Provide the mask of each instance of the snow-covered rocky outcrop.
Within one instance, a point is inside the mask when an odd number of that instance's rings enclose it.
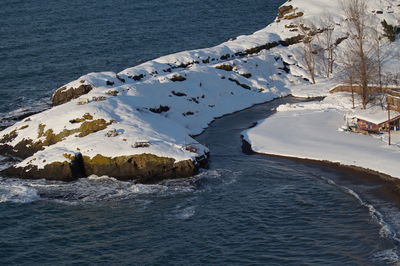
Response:
[[[392,146],[388,146],[388,134],[376,135],[363,135],[348,131],[349,118],[358,113],[368,113],[368,117],[379,116],[388,117],[387,111],[380,105],[379,101],[368,104],[366,110],[359,111],[362,105],[359,95],[355,96],[355,108],[353,108],[351,93],[342,92],[335,94],[329,94],[321,101],[280,106],[275,114],[257,123],[255,127],[243,132],[243,138],[250,146],[252,151],[259,153],[311,160],[330,162],[351,167],[367,169],[372,173],[380,175],[389,175],[400,179],[400,169],[399,165],[400,157],[400,136],[398,131],[392,134]],[[300,91],[292,90],[295,95],[304,96],[311,92],[318,94],[314,89],[326,88],[327,85],[332,88],[344,81],[338,65],[345,60],[346,48],[346,37],[345,16],[339,1],[300,1],[292,0],[290,5],[299,12],[303,12],[302,21],[306,26],[310,21],[319,28],[324,23],[322,19],[329,17],[334,26],[333,34],[338,41],[342,35],[344,40],[335,48],[336,60],[334,75],[329,78],[323,78],[323,62],[316,60],[317,78],[317,86],[311,86],[303,87]],[[383,72],[398,74],[400,65],[399,54],[400,48],[398,39],[391,43],[384,35],[381,23],[385,19],[390,25],[399,26],[400,20],[400,1],[388,1],[366,0],[368,14],[370,21],[368,26],[375,27],[381,37],[381,58],[383,62]],[[286,53],[295,53],[300,45],[295,45],[284,51]],[[292,30],[298,30],[295,23],[288,27]],[[400,87],[388,82],[387,86],[399,88]],[[400,115],[398,112],[392,111],[392,117]],[[373,39],[377,36],[366,36],[366,38]]]
[[[290,0],[280,8],[275,22],[249,36],[241,36],[212,48],[181,52],[159,58],[117,73],[107,72],[87,74],[55,91],[52,100],[54,106],[50,109],[27,118],[0,132],[0,153],[19,157],[23,160],[5,171],[11,175],[29,178],[41,178],[69,180],[94,174],[111,176],[121,179],[137,179],[142,182],[153,182],[164,178],[189,176],[194,174],[200,165],[207,160],[208,149],[189,136],[201,133],[214,118],[249,107],[255,104],[292,94],[300,96],[324,96],[335,83],[334,79],[325,80],[320,76],[317,85],[311,85],[302,58],[300,43],[303,37],[298,30],[298,25],[312,20],[316,27],[315,35],[322,31],[318,22],[326,12],[331,12],[336,26],[334,32],[335,44],[340,45],[347,35],[342,26],[344,19],[338,10],[338,4],[334,1],[302,0]],[[381,11],[388,23],[397,24],[398,1],[385,1],[369,0],[370,8]],[[317,73],[322,73],[321,66],[317,64]]]

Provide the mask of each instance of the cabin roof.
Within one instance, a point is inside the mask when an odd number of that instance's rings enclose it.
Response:
[[[380,124],[388,121],[388,113],[386,109],[382,109],[382,107],[380,106],[374,106],[366,109],[355,109],[354,113],[349,114],[354,118],[360,119],[369,122],[376,124]],[[400,113],[396,111],[390,111],[390,117],[391,119],[400,117]]]

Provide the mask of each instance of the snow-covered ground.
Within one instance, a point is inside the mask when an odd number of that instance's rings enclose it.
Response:
[[[387,112],[382,111],[380,107],[369,105],[366,111],[360,110],[361,103],[356,95],[356,109],[352,110],[351,95],[344,93],[329,95],[322,101],[280,106],[275,114],[264,120],[259,122],[257,126],[243,133],[244,139],[250,143],[253,150],[259,153],[271,154],[284,156],[317,160],[323,160],[370,169],[400,178],[400,141],[399,132],[392,133],[392,146],[387,145],[388,139],[387,134],[373,136],[347,132],[343,130],[347,123],[346,116],[350,117],[356,113],[360,115],[364,114],[369,118],[378,118],[387,117]],[[323,2],[319,1],[291,1],[290,5],[299,6],[299,11],[304,11],[303,20],[309,18],[315,24],[321,23],[323,17],[331,17],[336,23],[334,35],[339,36],[345,33],[344,23],[340,18],[344,17],[338,1]],[[390,24],[399,25],[398,11],[393,11],[399,7],[400,1],[376,1],[371,0],[366,1],[371,17],[371,25],[376,24],[379,31],[381,20],[386,19]],[[304,97],[310,95],[318,95],[318,89],[322,90],[321,96],[326,92],[327,87],[333,88],[341,82],[339,72],[329,79],[321,79],[321,71],[318,76],[317,85],[304,87],[300,86],[300,90],[293,89],[293,95]],[[400,64],[399,59],[399,39],[392,43],[386,42],[382,46],[384,57],[383,65],[384,71],[397,73]],[[343,60],[343,54],[347,47],[339,45],[336,51],[338,61]],[[317,68],[321,66],[320,62],[316,62]],[[336,72],[341,69],[336,65]],[[314,18],[320,16],[319,20]]]
[[[16,166],[21,167],[32,165],[41,168],[50,163],[68,161],[70,155],[78,153],[92,158],[98,154],[108,157],[113,157],[148,153],[173,158],[177,161],[193,159],[206,153],[207,149],[189,136],[201,133],[212,120],[223,115],[244,109],[253,105],[291,94],[300,97],[326,96],[331,88],[339,82],[336,77],[324,78],[322,63],[316,63],[317,85],[312,85],[304,63],[301,43],[288,43],[299,35],[298,24],[308,25],[312,22],[317,28],[321,26],[322,18],[330,16],[334,25],[333,38],[338,41],[347,35],[344,16],[338,1],[302,0],[291,0],[283,5],[292,7],[291,11],[271,24],[249,36],[240,36],[214,47],[168,55],[116,73],[111,72],[89,73],[63,86],[68,89],[87,85],[93,87],[90,92],[75,99],[28,118],[0,132],[0,147],[7,145],[16,149],[29,148],[39,143],[43,144],[44,149],[27,158]],[[338,135],[337,128],[341,125],[343,113],[336,106],[340,101],[329,102],[335,111],[298,110],[279,112],[264,123],[275,120],[285,126],[285,114],[304,119],[304,124],[312,122],[311,114],[315,113],[320,122],[327,121],[326,130],[332,127]],[[384,19],[391,24],[398,25],[400,1],[378,0],[367,0],[370,12],[377,23]],[[397,57],[385,57],[386,66],[391,70],[400,64]],[[268,138],[258,138],[253,140],[250,136],[250,142],[262,147],[270,147]],[[394,43],[386,43],[382,53],[397,49],[398,41]],[[88,127],[97,126],[96,123],[103,126],[81,135],[81,131]],[[148,147],[135,148],[135,142],[150,142]],[[378,145],[383,143],[365,136],[350,137],[370,140]],[[346,48],[339,42],[337,52],[338,58]],[[292,150],[300,147],[293,136]],[[186,149],[187,143],[196,146],[196,151]],[[106,134],[114,130],[118,133],[111,137]],[[285,133],[268,131],[270,134],[277,135]],[[92,97],[100,97],[101,101],[95,101]],[[285,17],[295,14],[297,18]],[[248,133],[262,129],[258,127]],[[315,144],[319,139],[315,133]],[[344,132],[337,136],[346,136]],[[84,100],[84,105],[77,105]],[[288,137],[281,140],[288,141]],[[323,119],[325,113],[327,119]]]
[[[388,136],[370,136],[344,131],[342,126],[346,125],[346,114],[351,113],[351,98],[349,94],[341,93],[329,96],[322,101],[280,106],[275,114],[263,121],[259,121],[256,127],[243,132],[244,139],[250,143],[252,148],[255,152],[307,159],[332,161],[345,165],[352,165],[376,171],[400,178],[400,146],[393,145],[389,146],[386,141]],[[395,132],[393,141],[400,145],[399,134]]]

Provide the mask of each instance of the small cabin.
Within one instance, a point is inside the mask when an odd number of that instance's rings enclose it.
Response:
[[[388,110],[383,110],[379,106],[374,108],[370,108],[365,110],[358,110],[354,112],[351,116],[355,126],[354,131],[362,133],[373,133],[377,134],[389,131],[388,130],[388,126],[390,123],[390,129],[394,131],[400,130],[400,113],[396,111],[390,111],[390,120],[389,122]]]

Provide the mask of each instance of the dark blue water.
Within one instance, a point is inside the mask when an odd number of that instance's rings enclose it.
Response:
[[[241,150],[240,132],[257,120],[270,114],[270,109],[281,103],[296,100],[287,99],[272,102],[219,119],[197,139],[209,145],[212,154],[210,169],[191,179],[174,180],[155,185],[139,185],[129,182],[122,182],[107,178],[91,178],[72,183],[42,181],[0,180],[0,193],[6,201],[0,204],[0,260],[3,264],[42,265],[67,264],[164,265],[378,265],[393,264],[397,262],[399,253],[397,236],[399,212],[397,206],[368,194],[380,185],[359,181],[347,173],[321,166],[261,156],[243,154]]]
[[[360,180],[350,174],[326,167],[282,159],[242,154],[240,132],[256,121],[271,114],[271,109],[284,102],[297,100],[285,99],[258,106],[216,121],[198,140],[209,145],[212,154],[210,169],[191,179],[169,181],[156,185],[142,185],[105,178],[94,177],[71,183],[43,181],[25,181],[0,178],[0,265],[41,265],[69,264],[184,265],[193,264],[218,265],[294,265],[393,264],[400,260],[398,247],[399,211],[397,206],[375,195],[381,185]],[[32,1],[2,0],[0,11],[0,112],[5,117],[44,108],[53,89],[88,72],[108,70],[118,71],[156,57],[177,51],[212,46],[237,35],[251,33],[272,21],[282,1],[270,0],[226,1],[179,1],[175,0],[155,1],[76,1]],[[0,166],[5,167],[4,158],[0,158]]]
[[[38,0],[1,0],[0,14],[0,115],[27,106],[47,103],[53,90],[89,72],[108,71],[118,72],[154,58],[179,51],[213,46],[242,34],[249,34],[267,25],[275,18],[278,6],[285,1],[279,0],[242,0],[233,2],[229,0],[214,1],[210,0],[134,0],[89,0],[85,1],[71,0],[44,1]]]

